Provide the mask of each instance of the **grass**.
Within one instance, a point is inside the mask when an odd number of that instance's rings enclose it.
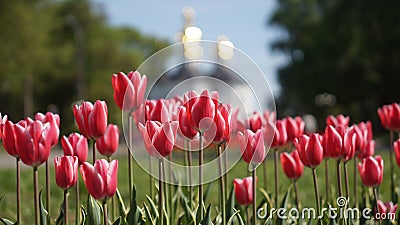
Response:
[[[0,203],[0,217],[7,218],[13,221],[16,221],[16,208],[15,201],[16,197],[15,184],[16,181],[14,168],[5,168],[0,170],[0,176],[2,179],[0,186],[0,192],[2,195],[2,199]],[[21,172],[21,181],[22,221],[32,221],[34,213],[33,200],[33,173],[31,168],[24,167]],[[303,175],[298,181],[299,193],[299,199],[302,206],[314,207],[315,201],[312,174],[310,168],[305,168]],[[146,195],[149,195],[149,175],[134,161],[133,181],[137,189],[137,202],[141,207],[146,199]],[[62,200],[62,190],[56,186],[54,175],[54,167],[51,165],[51,205],[50,214],[52,221],[57,218]],[[126,205],[129,197],[128,187],[127,160],[123,155],[118,158],[119,162],[118,186]],[[380,190],[380,197],[385,203],[390,197],[389,160],[387,152],[377,152],[377,154],[383,154],[385,171],[383,181]],[[242,178],[251,174],[247,171],[248,165],[241,160],[238,164],[233,167],[228,176],[229,182],[229,188],[232,188],[232,182],[234,178]],[[271,151],[267,163],[267,191],[274,197],[274,176],[272,155]],[[281,201],[291,183],[286,177],[283,172],[279,163],[279,177],[280,181],[279,185],[280,193],[279,199]],[[329,178],[331,186],[331,196],[336,196],[336,173],[335,166],[336,162],[329,160]],[[321,197],[325,197],[325,169],[322,163],[317,169],[318,183]],[[213,206],[218,207],[218,180],[207,185],[212,185],[210,194],[206,204],[212,203]],[[73,221],[75,209],[75,189],[71,188],[69,197],[70,219]],[[80,175],[79,183],[81,192],[81,204],[86,205],[87,192]],[[39,169],[39,189],[45,189],[45,173],[43,164]],[[353,161],[348,163],[350,187],[350,196],[353,196]],[[258,178],[258,187],[260,188],[264,186],[263,175],[263,170],[260,166],[257,170]],[[258,191],[258,202],[262,198],[262,194]],[[361,182],[357,170],[357,178],[360,185]],[[397,165],[395,165],[395,173],[399,172]],[[2,153],[0,157],[11,157],[6,156]],[[343,193],[345,193],[344,184],[343,186]],[[289,200],[293,203],[293,197]],[[343,174],[343,167],[341,171]]]

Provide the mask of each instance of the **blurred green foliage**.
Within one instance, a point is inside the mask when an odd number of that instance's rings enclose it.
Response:
[[[378,106],[400,100],[399,86],[400,82],[400,2],[395,0],[382,1],[310,0],[279,0],[277,9],[269,21],[269,25],[276,25],[284,30],[286,34],[277,39],[272,47],[286,55],[288,63],[281,67],[279,71],[279,80],[282,86],[282,92],[278,105],[281,110],[287,109],[288,114],[294,112],[302,114],[307,113],[313,113],[323,125],[327,114],[334,113],[343,113],[351,116],[353,121],[371,119],[378,122],[376,111]],[[327,92],[337,97],[335,106],[323,105],[317,105],[315,100],[316,96]]]
[[[110,122],[120,123],[120,111],[113,101],[113,91],[111,85],[111,75],[120,71],[128,72],[137,68],[144,59],[153,53],[167,46],[167,41],[143,35],[137,30],[131,27],[114,27],[108,24],[101,6],[95,5],[88,0],[17,0],[13,1],[0,1],[0,112],[8,115],[14,122],[26,116],[31,116],[37,111],[57,110],[62,118],[62,132],[65,133],[75,129],[72,110],[72,106],[76,100],[80,100],[77,93],[77,73],[82,72],[84,79],[83,99],[93,101],[97,99],[105,100],[108,104]]]

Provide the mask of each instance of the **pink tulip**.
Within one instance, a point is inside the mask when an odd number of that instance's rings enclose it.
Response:
[[[273,122],[267,122],[263,129],[264,136],[264,140],[268,141],[272,140],[271,147],[279,147],[284,146],[287,142],[286,121],[287,120],[277,120],[275,125]]]
[[[108,157],[115,153],[117,151],[119,144],[119,131],[117,126],[112,124],[109,124],[104,135],[99,138],[96,142],[96,146],[101,155],[108,156]]]
[[[86,162],[82,164],[80,170],[86,187],[91,196],[96,199],[101,201],[105,201],[110,198],[116,193],[117,187],[118,160],[114,160],[109,163],[105,159],[100,159],[95,162],[94,166]]]
[[[253,131],[254,132],[258,131],[257,130],[262,128],[263,120],[262,122],[262,117],[259,112],[255,111],[248,119],[249,125],[249,129]]]
[[[39,120],[43,123],[49,122],[50,123],[52,132],[54,133],[52,143],[52,147],[56,146],[58,142],[60,131],[59,126],[60,128],[60,118],[58,114],[54,114],[50,112],[47,112],[45,115],[41,113],[36,113],[35,116],[35,120]]]
[[[76,184],[78,175],[78,158],[75,156],[67,156],[57,157],[57,155],[54,159],[56,181],[56,183],[59,187],[65,190],[68,189]]]
[[[378,108],[378,114],[382,125],[385,129],[398,132],[400,131],[400,104],[396,103],[392,103],[391,105],[385,105],[380,108]]]
[[[398,204],[393,204],[393,202],[388,202],[384,203],[380,200],[377,201],[379,212],[381,214],[389,214],[390,213],[395,215],[398,207]],[[388,215],[387,216],[386,218],[389,218]]]
[[[70,156],[76,156],[78,159],[79,165],[83,164],[87,159],[88,151],[88,145],[87,140],[84,136],[79,134],[80,133],[71,133],[68,137],[64,136],[62,137],[61,142],[62,147],[65,155]]]
[[[396,140],[393,144],[393,147],[395,154],[396,161],[398,166],[400,167],[400,139]]]
[[[216,115],[214,118],[214,122],[215,124],[214,129],[207,130],[204,135],[206,140],[207,139],[218,144],[223,143],[229,141],[231,133],[230,121],[230,117],[229,110],[230,106],[228,105],[220,104],[218,107]]]
[[[185,105],[184,105],[180,107],[179,115],[178,119],[179,123],[179,134],[184,135],[182,136],[190,140],[194,138],[197,134],[197,131],[192,128],[189,121],[190,121],[189,114]]]
[[[382,156],[376,156],[375,158],[371,156],[370,157],[364,158],[361,163],[358,164],[358,168],[363,184],[368,187],[375,187],[380,185],[382,181],[383,175],[383,161],[381,157]]]
[[[294,150],[291,154],[284,152],[284,153],[280,155],[281,163],[284,172],[289,179],[296,179],[300,178],[303,172],[304,168],[304,166],[300,159],[299,154],[297,150]]]
[[[157,121],[161,123],[169,121],[171,121],[168,109],[166,104],[166,100],[162,99],[157,99],[159,100],[147,100],[146,102],[146,106],[145,121]]]
[[[231,120],[231,135],[236,135],[237,132],[241,132],[243,133],[246,129],[246,127],[245,122],[238,118],[238,116],[240,108],[238,106],[237,108],[233,110]]]
[[[0,112],[0,139],[3,139],[3,131],[5,124],[8,120],[8,116],[6,115],[5,115],[2,117]]]
[[[14,157],[20,157],[16,147],[16,141],[15,124],[14,124],[9,120],[5,122],[2,133],[2,141],[4,149],[6,150],[8,154]]]
[[[314,133],[309,136],[305,135],[299,136],[301,137],[294,139],[294,144],[296,148],[299,152],[299,156],[303,164],[308,167],[314,168],[318,166],[322,161],[323,157],[322,136],[318,134]]]
[[[240,145],[240,148],[242,155],[243,160],[248,163],[253,163],[257,164],[263,162],[264,159],[266,155],[264,146],[264,142],[263,138],[262,131],[261,129],[254,133],[249,129],[247,129],[244,134],[240,132],[238,133],[238,137]]]
[[[97,100],[93,106],[91,102],[82,102],[81,106],[75,105],[73,109],[76,122],[80,131],[86,138],[91,139],[96,139],[103,135],[106,130],[107,126],[107,120],[108,115],[107,106],[104,101]]]
[[[302,118],[297,116],[298,117],[292,118],[293,117],[288,117],[284,119],[285,121],[287,136],[287,141],[290,142],[291,142],[296,138],[300,137],[304,132],[305,124],[302,120]]]
[[[119,108],[125,111],[134,111],[139,108],[139,107],[143,102],[146,87],[147,83],[147,78],[145,75],[141,77],[140,73],[131,71],[126,75],[122,72],[112,75],[112,85],[114,92],[114,99],[116,103]]]
[[[368,141],[362,150],[358,152],[357,156],[359,159],[363,159],[374,155],[375,145],[375,141],[373,140],[369,140],[371,141]]]
[[[206,89],[201,94],[192,98],[188,100],[190,122],[193,128],[199,132],[204,132],[210,128],[215,116],[218,105],[218,93],[216,92],[209,93]]]
[[[335,127],[340,125],[346,127],[348,126],[350,121],[350,117],[340,114],[335,117],[332,115],[328,116],[326,119],[326,126],[331,126]]]
[[[246,177],[242,179],[234,179],[234,189],[236,200],[240,205],[246,205],[244,206],[250,205],[253,201],[253,181],[252,177]]]
[[[54,139],[54,134],[51,127],[50,123],[43,124],[40,120],[37,120],[26,123],[26,127],[23,127],[24,123],[14,125],[14,129],[16,140],[16,149],[19,154],[21,159],[25,164],[33,167],[37,167],[43,163],[46,162],[49,156],[52,142]]]
[[[265,110],[263,113],[263,119],[265,122],[265,123],[269,122],[274,123],[276,122],[276,112],[272,111]]]
[[[178,127],[178,123],[176,121],[163,123],[163,124],[157,121],[147,121],[145,125],[139,123],[138,127],[143,139],[145,147],[149,155],[154,156],[159,158],[168,156],[172,151],[175,144],[177,131]]]

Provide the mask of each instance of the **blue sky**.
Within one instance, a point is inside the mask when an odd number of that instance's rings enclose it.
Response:
[[[103,5],[109,21],[113,25],[128,25],[137,28],[143,33],[167,39],[172,43],[176,42],[175,35],[179,32],[183,30],[184,20],[182,13],[183,8],[187,6],[193,7],[197,13],[193,23],[203,31],[203,40],[216,40],[219,35],[224,35],[228,37],[238,49],[242,51],[254,60],[264,74],[271,86],[275,94],[279,89],[279,85],[276,80],[276,73],[278,66],[285,62],[284,57],[276,52],[271,52],[269,46],[272,41],[280,36],[284,35],[283,31],[267,25],[267,21],[278,4],[273,0],[261,0],[245,2],[221,0],[184,1],[180,0],[157,1],[153,0],[145,1],[119,0],[91,0],[94,2]]]

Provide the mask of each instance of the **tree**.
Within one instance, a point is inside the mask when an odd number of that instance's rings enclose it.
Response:
[[[287,35],[273,43],[272,48],[284,53],[288,59],[288,63],[279,69],[279,81],[282,86],[282,93],[278,101],[278,108],[283,109],[290,109],[302,114],[309,113],[316,115],[319,121],[325,121],[325,117],[329,114],[345,113],[352,116],[352,121],[370,119],[377,120],[376,108],[383,104],[399,101],[400,97],[399,87],[400,79],[400,13],[400,2],[393,0],[381,2],[377,1],[315,0],[298,1],[294,0],[279,0],[279,6],[269,21],[270,24],[278,26],[286,31]],[[330,95],[325,96],[335,97],[334,105],[324,105],[323,102],[317,102],[324,92]]]

